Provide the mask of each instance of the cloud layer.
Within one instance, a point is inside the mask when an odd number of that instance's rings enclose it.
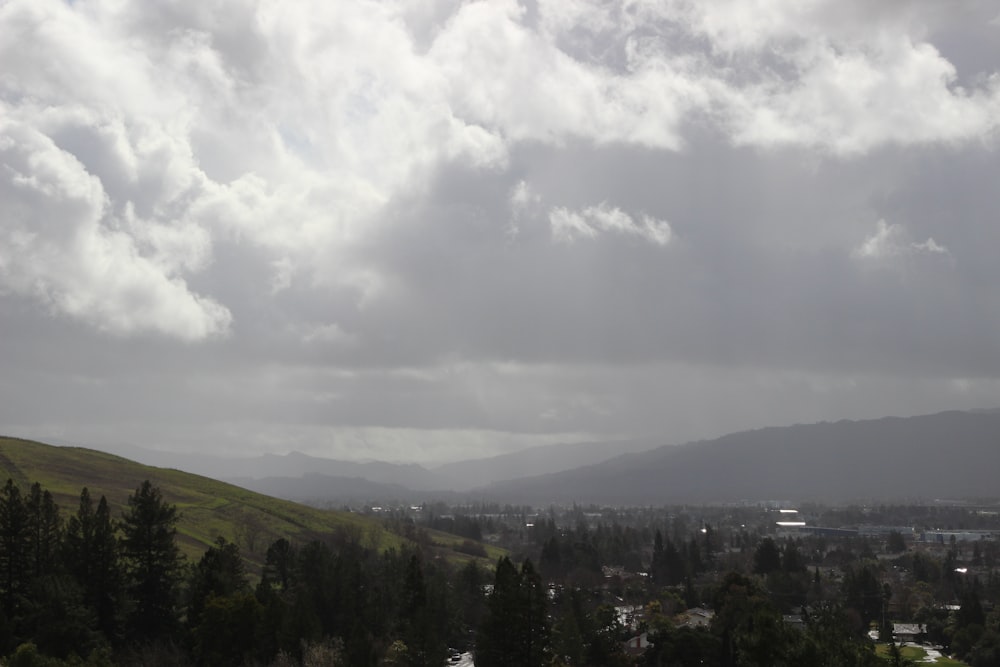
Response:
[[[0,414],[12,427],[144,440],[180,447],[270,433],[258,447],[329,449],[345,433],[352,450],[369,428],[389,458],[452,457],[463,437],[485,451],[543,439],[656,433],[671,441],[750,425],[979,405],[991,402],[1000,375],[998,273],[989,249],[1000,243],[995,189],[1000,93],[1000,28],[989,2],[961,2],[946,11],[936,2],[578,2],[367,2],[292,6],[267,0],[126,4],[102,0],[9,0],[0,7],[0,313],[5,330],[3,376],[32,390]],[[143,396],[127,410],[71,407],[81,400],[69,377],[97,382],[112,396]],[[44,420],[30,407],[54,401]]]

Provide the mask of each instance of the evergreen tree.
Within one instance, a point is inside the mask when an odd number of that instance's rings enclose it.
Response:
[[[517,664],[516,632],[515,623],[518,607],[517,595],[520,583],[519,575],[516,568],[506,555],[499,560],[496,568],[493,589],[489,595],[487,612],[477,637],[477,647],[476,660],[479,667],[513,667]]]
[[[30,548],[30,523],[28,509],[19,489],[12,479],[8,479],[0,493],[0,608],[10,626],[15,626],[25,606],[31,569]]]
[[[124,579],[117,535],[117,527],[111,516],[111,511],[106,497],[102,495],[98,502],[97,510],[94,516],[90,548],[89,579],[85,586],[87,603],[96,611],[98,627],[110,641],[114,642],[118,638],[121,628],[121,621]]]
[[[487,571],[480,567],[476,560],[471,560],[459,571],[455,581],[454,590],[456,601],[456,615],[458,622],[457,633],[459,641],[464,642],[475,628],[480,626],[486,612],[486,599],[483,589],[489,575]]]
[[[566,594],[559,596],[558,601],[557,617],[552,630],[552,649],[556,659],[571,665],[584,664],[585,648],[586,617],[584,613],[581,592],[577,589],[572,589]]]
[[[654,583],[661,586],[667,583],[667,568],[663,538],[661,530],[657,530],[655,534],[653,551],[650,571],[650,575]]]
[[[219,537],[214,546],[210,547],[194,567],[189,584],[187,622],[190,628],[195,628],[200,624],[202,611],[210,598],[223,598],[232,596],[249,594],[250,590],[239,548],[236,544]]]
[[[57,568],[58,550],[61,540],[62,523],[58,508],[48,490],[43,490],[37,481],[31,486],[26,503],[29,527],[29,541],[30,575],[36,577],[53,573]]]
[[[561,549],[557,537],[553,536],[544,542],[541,552],[540,561],[540,567],[541,571],[547,578],[551,580],[560,578],[564,575],[561,558]]]
[[[719,638],[722,667],[761,666],[775,666],[796,664],[789,660],[789,649],[794,636],[784,623],[778,611],[768,599],[756,580],[737,573],[729,573],[717,590],[714,601],[715,615],[712,620],[712,630]]]
[[[176,609],[181,573],[181,557],[175,541],[177,514],[176,507],[165,502],[159,489],[146,480],[128,500],[128,508],[123,514],[121,525],[122,536],[120,545],[127,578],[127,590],[132,606],[128,619],[128,630],[135,639],[148,641],[162,638],[175,628],[177,620]]]
[[[754,553],[753,559],[754,567],[753,571],[756,574],[766,575],[781,569],[781,553],[777,545],[772,538],[766,536],[759,544]]]
[[[81,492],[79,505],[76,513],[70,517],[67,523],[63,544],[63,551],[64,559],[67,569],[82,585],[91,578],[90,567],[92,560],[92,553],[96,521],[93,503],[88,488],[84,487]]]
[[[549,646],[549,629],[545,607],[545,594],[538,576],[529,560],[525,561],[519,573],[508,557],[502,557],[497,565],[493,590],[489,597],[487,613],[478,636],[476,662],[482,667],[532,667],[545,664]]]
[[[199,614],[199,623],[194,629],[194,653],[198,664],[208,667],[237,667],[248,664],[258,664],[249,660],[255,649],[255,633],[260,624],[263,611],[262,607],[252,594],[244,592],[225,596],[209,595]]]
[[[296,559],[296,553],[289,541],[284,538],[280,538],[271,544],[267,549],[261,581],[261,585],[286,590],[288,589]]]
[[[521,565],[519,594],[522,611],[520,618],[521,622],[519,629],[523,648],[523,660],[520,664],[528,666],[545,664],[549,649],[549,637],[550,629],[547,617],[546,591],[530,560],[526,559]]]
[[[903,553],[907,549],[905,540],[900,532],[894,530],[889,533],[887,541],[886,550],[889,553]]]
[[[439,596],[433,595],[432,587],[425,581],[424,569],[418,556],[414,553],[408,561],[403,585],[402,604],[400,610],[403,642],[407,645],[406,664],[412,667],[438,666],[441,662],[440,657],[445,652],[445,644],[442,638],[442,622],[447,611],[441,608],[442,601]]]
[[[792,541],[788,541],[785,545],[782,555],[781,562],[781,566],[783,571],[788,574],[796,574],[806,572],[806,567],[805,562],[801,555],[796,544]]]
[[[89,590],[89,599],[97,611],[99,627],[109,639],[114,639],[120,627],[120,607],[123,593],[124,575],[121,562],[116,526],[111,517],[111,511],[106,497],[102,495],[99,500],[94,522],[93,540],[91,550],[92,565],[91,572],[91,584]]]
[[[872,567],[866,563],[862,565],[848,568],[845,573],[842,583],[842,594],[846,602],[846,606],[855,610],[861,618],[861,633],[867,632],[871,623],[877,619],[881,619],[883,615],[884,591]]]

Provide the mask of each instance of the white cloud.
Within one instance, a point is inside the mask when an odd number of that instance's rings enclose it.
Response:
[[[589,239],[596,238],[599,233],[612,233],[628,236],[636,236],[657,245],[667,245],[672,237],[672,231],[668,222],[644,214],[637,219],[617,208],[603,202],[595,206],[590,206],[578,212],[562,207],[553,207],[548,214],[553,239],[562,242],[571,242],[580,238]]]
[[[520,180],[512,189],[510,195],[510,202],[512,207],[515,211],[521,211],[539,203],[540,201],[540,195],[533,191],[526,181]]]
[[[788,3],[778,0],[675,0],[671,2],[573,3],[548,2],[541,5],[543,32],[554,42],[580,51],[580,60],[595,63],[591,70],[607,72],[616,52],[624,51],[625,68],[614,76],[614,93],[605,101],[630,100],[626,108],[654,108],[663,126],[676,133],[684,121],[709,119],[723,128],[736,144],[762,147],[785,146],[826,150],[842,156],[856,156],[885,146],[996,140],[1000,112],[1000,81],[995,73],[970,90],[958,87],[955,67],[927,38],[928,24],[945,21],[948,11],[939,3],[875,3],[847,0]],[[668,144],[646,136],[649,145],[680,147],[683,139]],[[646,119],[639,113],[632,123],[640,127]]]
[[[222,295],[195,292],[187,283],[213,266],[217,249],[225,244],[250,247],[271,274],[259,298],[280,299],[299,278],[313,286],[351,286],[362,300],[376,295],[385,278],[366,260],[372,244],[393,236],[400,221],[385,214],[399,201],[423,202],[443,166],[504,175],[518,147],[576,144],[683,151],[692,125],[743,146],[818,149],[854,159],[888,145],[956,144],[995,137],[1000,110],[1000,86],[995,77],[969,90],[957,86],[955,68],[928,38],[934,3],[711,1],[540,2],[536,17],[512,0],[464,3],[371,2],[302,6],[267,0],[162,4],[12,0],[0,6],[0,102],[10,127],[22,128],[3,159],[15,160],[22,133],[46,159],[1,165],[22,178],[20,218],[0,220],[0,233],[9,241],[0,288],[34,297],[97,328],[124,334],[151,329],[190,340],[225,332],[233,316]],[[509,239],[527,218],[547,219],[554,239],[569,242],[612,233],[666,246],[673,236],[668,222],[604,204],[577,209],[545,207],[536,189],[523,185],[511,192]],[[85,280],[44,274],[15,256],[14,247],[87,268]],[[125,319],[126,287],[114,281],[134,275],[149,303]],[[941,254],[941,247],[931,241],[909,244],[911,253]],[[93,257],[82,257],[81,229],[86,231]],[[61,165],[51,174],[31,171],[49,162]],[[41,186],[63,193],[61,202],[36,189]],[[178,309],[188,314],[178,320],[164,315]]]
[[[699,86],[683,73],[661,63],[637,58],[632,72],[617,72],[599,63],[578,60],[561,49],[554,35],[536,32],[523,23],[524,10],[513,1],[467,3],[439,36],[430,55],[449,83],[449,101],[460,115],[516,141],[538,141],[559,144],[575,137],[599,143],[631,143],[674,150],[682,144],[679,125],[685,113],[705,100]],[[574,16],[585,21],[586,12]]]
[[[794,65],[799,71],[795,81],[772,79],[732,94],[734,139],[738,143],[761,145],[799,145],[829,149],[845,155],[859,154],[887,144],[904,145],[986,139],[997,132],[996,114],[1000,107],[1000,82],[994,78],[984,90],[968,91],[955,87],[956,71],[931,44],[911,42],[905,35],[894,35],[862,48],[832,44],[820,45],[797,58]]]
[[[73,175],[91,184],[101,209],[87,213],[94,235],[125,253],[104,252],[109,275],[128,276],[139,265],[148,279],[187,290],[179,274],[199,272],[211,264],[213,241],[224,240],[262,248],[276,269],[272,287],[288,286],[297,273],[328,283],[372,283],[367,268],[355,266],[351,246],[365,238],[376,212],[397,193],[417,189],[441,162],[452,161],[488,170],[505,164],[507,147],[496,134],[457,118],[446,101],[444,78],[430,62],[414,53],[409,35],[391,7],[368,3],[345,13],[342,7],[287,7],[265,2],[148,6],[50,1],[5,3],[0,10],[0,60],[5,63],[0,85],[4,114],[73,164]],[[156,310],[169,311],[176,303],[147,304],[147,327],[189,339],[228,328],[228,310],[208,297],[191,297],[211,321],[202,327],[166,324]],[[143,329],[138,315],[127,322],[101,308],[88,307],[87,323],[122,334]],[[43,218],[37,210],[17,222],[0,222],[7,235],[34,235]],[[104,302],[93,281],[76,281],[74,304]],[[8,261],[3,288],[37,295],[45,289],[28,289]],[[24,179],[44,178],[29,172],[37,162],[21,164]],[[50,226],[52,242],[71,228]],[[148,290],[147,298],[165,298],[171,290]],[[62,298],[57,310],[82,312]]]
[[[862,154],[883,146],[957,142],[995,138],[1000,100],[1000,80],[995,75],[975,90],[959,88],[955,68],[925,37],[927,21],[933,21],[943,9],[933,3],[894,3],[832,2],[790,3],[769,1],[743,2],[723,0],[718,2],[680,3],[691,30],[707,38],[715,55],[714,63],[724,84],[715,89],[720,117],[726,119],[736,144],[821,148],[846,156]]]
[[[905,228],[899,224],[888,224],[883,220],[878,220],[876,231],[851,252],[853,258],[863,260],[889,260],[895,258],[922,255],[949,255],[949,250],[936,242],[933,238],[929,238],[922,242],[914,242]]]
[[[4,216],[0,229],[0,284],[8,291],[42,300],[57,312],[68,315],[111,333],[120,335],[148,331],[193,340],[227,333],[231,319],[228,310],[211,299],[192,293],[179,275],[189,263],[174,251],[199,245],[199,235],[181,239],[175,230],[148,227],[140,239],[121,230],[135,221],[114,217],[98,178],[89,173],[75,157],[61,150],[47,137],[33,129],[7,120],[0,122],[0,198],[4,203]],[[146,255],[140,245],[148,246]]]
[[[168,301],[146,309],[151,329],[174,331],[156,311],[176,307],[171,295],[186,294],[192,313],[201,313],[202,324],[179,327],[187,339],[228,327],[227,307],[188,290],[182,276],[206,270],[220,241],[252,245],[274,269],[272,298],[301,275],[321,284],[378,285],[379,277],[360,263],[358,249],[396,223],[381,216],[389,203],[426,192],[440,166],[451,163],[473,170],[504,171],[517,144],[563,145],[575,141],[681,150],[688,124],[709,124],[740,145],[817,148],[852,157],[884,146],[971,141],[995,137],[1000,116],[1000,81],[994,76],[973,90],[957,87],[955,68],[927,39],[926,23],[935,17],[933,4],[879,6],[861,2],[688,1],[540,2],[535,19],[514,0],[457,4],[361,3],[300,6],[266,0],[158,5],[48,0],[11,0],[0,7],[0,98],[5,116],[64,161],[55,189],[86,181],[83,215],[112,265],[108,274],[125,275],[139,266],[146,282],[171,287],[146,293]],[[668,223],[601,205],[576,212],[554,208],[549,215],[555,237],[564,240],[610,232],[639,236],[662,246],[671,240]],[[9,239],[43,238],[68,245],[68,229],[40,219],[53,202],[40,200],[35,211],[3,226]],[[38,295],[47,291],[19,274],[7,260],[5,289]],[[143,328],[137,319],[100,321],[101,308],[89,308],[92,325],[122,333]],[[73,304],[98,303],[106,294],[86,291],[102,281],[75,282]],[[24,181],[42,183],[48,176],[21,171]],[[62,298],[58,310],[81,312]]]

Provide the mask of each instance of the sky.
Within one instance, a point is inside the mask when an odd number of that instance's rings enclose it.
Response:
[[[668,445],[763,426],[1000,407],[1000,10],[993,1],[841,0],[356,1],[194,0],[171,2],[0,0],[0,432],[47,441],[237,455],[299,451],[333,458],[436,462],[493,455],[539,444],[652,437]]]

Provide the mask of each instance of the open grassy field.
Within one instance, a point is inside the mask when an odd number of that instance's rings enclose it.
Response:
[[[87,486],[94,503],[104,494],[112,509],[112,516],[118,517],[126,507],[128,498],[146,478],[160,489],[166,501],[179,507],[178,544],[188,558],[196,558],[220,536],[237,543],[253,569],[262,562],[267,548],[274,540],[283,537],[295,543],[336,535],[358,540],[364,545],[380,549],[403,545],[405,539],[385,529],[382,523],[370,517],[343,511],[323,510],[258,494],[217,480],[175,470],[147,466],[113,455],[84,448],[58,447],[21,439],[0,437],[0,485],[11,477],[25,494],[32,483],[38,482],[51,493],[65,515],[76,512],[82,487]],[[450,549],[462,539],[430,530],[428,536],[432,544],[440,546],[449,559],[464,560],[464,556]],[[488,558],[494,561],[504,552],[487,546]]]
[[[921,665],[935,665],[941,667],[969,667],[966,663],[950,658],[942,656],[931,662],[927,661],[928,652],[919,646],[906,645],[901,648],[900,652],[903,658],[914,662]],[[880,657],[885,658],[889,657],[889,645],[880,643],[876,647],[876,654]]]

